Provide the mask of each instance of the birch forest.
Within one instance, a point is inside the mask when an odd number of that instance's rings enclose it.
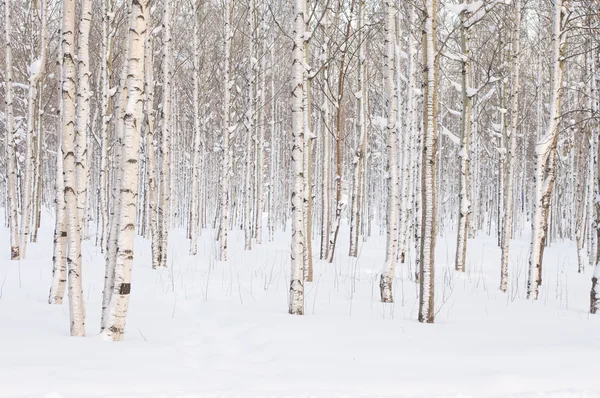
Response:
[[[3,0],[0,84],[0,330],[0,352],[7,352],[7,368],[22,362],[52,370],[61,355],[66,364],[42,375],[36,387],[25,382],[27,370],[11,370],[0,377],[8,396],[83,397],[105,378],[108,384],[94,396],[212,396],[441,396],[533,396],[543,392],[600,394],[592,358],[600,353],[600,240],[600,2],[593,0]],[[519,355],[552,358],[572,370],[522,364]],[[78,366],[84,355],[99,373],[89,376]],[[23,349],[39,339],[44,348],[21,359]],[[236,381],[229,385],[216,369],[232,373]],[[482,364],[470,363],[470,355],[483,355]],[[64,336],[87,336],[82,345]],[[551,346],[545,355],[533,349],[537,345]],[[196,387],[190,368],[202,374]],[[473,372],[483,365],[483,382]],[[524,384],[509,387],[520,374]],[[266,381],[260,388],[252,377]]]

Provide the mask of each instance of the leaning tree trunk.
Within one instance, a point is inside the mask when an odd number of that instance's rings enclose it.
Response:
[[[513,201],[514,183],[514,178],[516,162],[516,139],[518,123],[518,105],[519,83],[520,61],[519,63],[520,43],[521,7],[521,0],[516,0],[515,7],[515,14],[513,35],[512,42],[512,71],[511,104],[511,116],[507,157],[508,165],[506,179],[506,187],[504,211],[502,233],[503,234],[501,242],[502,246],[500,291],[506,292],[508,283],[508,271],[509,249],[512,232]]]
[[[145,34],[147,34],[146,25],[147,14],[146,0],[132,0],[130,11],[130,26],[128,36],[127,80],[128,94],[127,103],[124,116],[124,131],[122,151],[123,162],[121,162],[122,174],[120,190],[121,199],[118,215],[120,219],[118,237],[118,249],[115,264],[114,285],[103,334],[106,338],[116,341],[123,340],[131,287],[131,278],[134,250],[134,245],[136,218],[136,205],[138,193],[138,154],[143,104]]]
[[[304,274],[303,270],[304,260],[305,241],[303,215],[303,205],[304,197],[303,186],[304,182],[303,173],[304,125],[303,94],[303,87],[305,70],[304,63],[305,0],[295,0],[294,19],[294,36],[292,70],[292,176],[293,182],[291,198],[292,212],[291,266],[291,278],[289,296],[289,314],[302,315],[304,311]]]
[[[386,260],[380,277],[380,287],[381,301],[385,303],[393,302],[392,285],[393,287],[398,237],[398,215],[399,191],[396,117],[397,92],[395,86],[394,62],[395,40],[395,10],[392,0],[386,0],[385,45],[385,88],[387,115],[387,151],[388,155],[387,166],[387,176],[389,189],[388,198]]]
[[[563,23],[568,7],[568,1],[556,0],[554,8],[552,39],[552,54],[550,104],[549,119],[546,132],[539,140],[536,146],[536,165],[534,177],[535,185],[535,194],[532,227],[532,234],[529,264],[529,270],[527,286],[527,297],[537,299],[539,294],[539,287],[542,281],[542,267],[543,255],[548,228],[548,216],[553,186],[556,175],[556,152],[558,136],[558,128],[562,95],[562,86],[564,67],[564,57],[566,49],[566,33],[563,29]]]
[[[434,304],[434,273],[436,226],[436,179],[437,141],[437,119],[438,61],[436,57],[436,26],[437,0],[426,0],[424,36],[423,41],[424,103],[423,122],[424,135],[423,139],[422,170],[421,182],[422,186],[422,210],[419,281],[420,285],[419,313],[418,318],[419,322],[433,323],[435,315]]]
[[[63,0],[62,27],[62,66],[61,81],[62,89],[62,150],[64,173],[64,192],[66,207],[66,215],[67,221],[66,225],[68,249],[67,253],[69,302],[71,329],[71,336],[85,336],[85,323],[82,283],[81,244],[80,225],[77,207],[77,183],[75,149],[75,83],[76,79],[75,56],[74,52],[75,8],[74,0]]]
[[[10,232],[11,260],[16,260],[20,259],[18,218],[18,208],[16,188],[16,146],[14,138],[15,134],[13,110],[13,103],[12,72],[13,68],[12,63],[11,20],[10,13],[10,0],[5,0],[5,69],[6,91],[5,101],[6,109],[6,117],[7,157],[7,180],[8,202],[9,211],[8,213]]]

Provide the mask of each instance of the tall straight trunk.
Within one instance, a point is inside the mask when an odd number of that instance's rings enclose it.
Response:
[[[412,97],[414,94],[414,87],[410,87],[414,82],[414,78],[411,80],[412,69],[415,65],[411,65],[413,57],[411,43],[409,39],[409,46],[407,50],[408,62],[406,95],[404,101],[404,128],[401,134],[401,141],[402,161],[401,165],[402,175],[401,182],[402,180],[400,207],[400,220],[399,243],[398,258],[401,265],[406,264],[408,247],[408,229],[410,222],[409,210],[410,176],[409,162],[410,158],[411,120]],[[398,33],[398,38],[401,33],[401,13],[398,13],[397,19]],[[396,75],[400,76],[401,72],[399,59],[397,62],[397,68]],[[398,108],[397,122],[400,126],[402,116]],[[400,98],[400,79],[398,79],[398,98]],[[401,10],[401,0],[398,0],[398,9]],[[410,28],[411,24],[407,32],[409,37],[411,35]],[[406,5],[412,9],[411,3]]]
[[[35,171],[35,129],[36,119],[35,110],[38,93],[37,86],[44,72],[45,67],[46,49],[46,30],[47,10],[46,1],[42,0],[40,4],[42,19],[40,29],[41,42],[40,45],[40,58],[34,60],[29,71],[29,77],[28,98],[27,103],[28,109],[26,143],[25,166],[25,177],[22,189],[21,226],[20,253],[21,259],[26,257],[27,246],[30,236],[32,212],[32,192],[34,183]]]
[[[387,219],[387,238],[385,263],[381,273],[380,286],[381,302],[388,303],[393,302],[393,294],[392,290],[394,278],[398,237],[398,215],[399,195],[397,139],[396,119],[397,93],[395,85],[394,61],[395,43],[395,8],[392,0],[386,0],[385,4],[386,10],[385,35],[385,66],[384,70],[385,86],[385,96],[387,112],[387,151],[388,155],[387,166],[388,194]]]
[[[115,122],[116,140],[113,150],[113,161],[112,168],[114,169],[112,187],[111,186],[112,196],[110,211],[110,227],[108,243],[108,247],[105,257],[106,263],[102,305],[101,326],[101,330],[105,329],[108,312],[114,286],[114,279],[118,246],[118,235],[120,219],[119,214],[121,199],[120,189],[122,177],[122,170],[121,166],[122,158],[122,148],[124,129],[124,118],[127,96],[127,68],[122,68],[119,82],[120,85],[118,89],[120,93],[116,114],[117,118]],[[127,53],[130,49],[126,46],[125,53],[125,59],[129,58]]]
[[[255,135],[255,112],[256,60],[255,56],[256,28],[255,18],[256,6],[255,0],[249,0],[248,22],[250,38],[248,40],[247,91],[248,93],[245,118],[246,140],[245,159],[244,206],[244,228],[245,250],[251,250],[252,242],[252,229],[253,219],[252,215],[253,193],[253,143]]]
[[[264,22],[264,7],[261,12],[261,20],[260,24],[262,37],[261,42],[260,75],[260,102],[258,116],[258,122],[259,126],[257,139],[256,172],[256,189],[257,193],[256,208],[256,229],[255,231],[257,244],[262,244],[263,240],[263,227],[264,189],[264,165],[265,161],[264,156],[264,142],[266,119],[266,53],[267,47]]]
[[[344,83],[346,74],[345,65],[348,49],[348,45],[350,38],[352,23],[352,17],[347,23],[341,57],[339,69],[338,84],[338,88],[336,100],[336,121],[335,125],[336,159],[336,174],[335,178],[336,184],[336,202],[333,235],[331,238],[329,253],[329,263],[333,262],[341,220],[342,212],[344,205],[342,198],[342,167],[343,163],[342,154],[342,102],[344,94]],[[354,7],[356,0],[351,0],[349,12],[349,16],[353,16]]]
[[[470,34],[469,29],[466,25],[467,18],[472,14],[465,12],[461,13],[461,49],[462,53],[461,72],[462,78],[461,82],[462,94],[461,137],[461,148],[459,154],[460,161],[459,184],[459,202],[456,255],[455,262],[455,270],[465,272],[466,264],[466,256],[469,227],[469,216],[471,212],[471,204],[469,198],[470,186],[470,144],[472,125],[472,94],[469,92],[472,88],[472,83],[470,44]],[[466,5],[471,2],[467,0]]]
[[[64,193],[66,206],[68,251],[67,252],[69,304],[71,329],[71,336],[85,336],[85,322],[83,296],[82,279],[80,220],[77,209],[77,182],[75,152],[75,87],[76,75],[74,45],[75,15],[75,7],[74,0],[64,0],[62,12],[62,70],[61,77],[63,109],[62,124],[62,150],[64,173]]]
[[[566,49],[566,32],[562,30],[565,16],[569,1],[555,0],[554,7],[552,42],[551,82],[549,117],[546,133],[538,141],[536,147],[536,165],[534,177],[535,185],[535,195],[532,226],[532,232],[527,289],[527,297],[537,299],[539,294],[539,287],[542,281],[542,267],[543,255],[548,228],[548,216],[554,182],[556,175],[556,152],[558,136],[558,128],[562,95],[562,87],[564,67],[564,57]]]
[[[163,76],[162,97],[162,139],[161,143],[162,165],[160,172],[161,182],[159,222],[161,242],[160,243],[160,267],[167,267],[168,237],[170,222],[170,207],[171,175],[170,171],[171,163],[170,152],[171,148],[171,127],[172,119],[171,115],[172,79],[171,56],[171,0],[163,0],[163,48],[162,72]]]
[[[146,135],[147,161],[148,210],[149,214],[149,226],[151,238],[152,264],[152,268],[155,269],[160,266],[160,235],[158,222],[159,218],[158,210],[157,173],[157,165],[155,135],[154,90],[155,85],[154,78],[153,59],[154,40],[151,34],[146,34],[145,65],[145,95]],[[147,24],[151,21],[148,17]]]
[[[437,125],[438,77],[438,61],[436,57],[436,36],[437,0],[426,0],[425,17],[425,25],[423,35],[423,59],[424,97],[423,128],[424,128],[421,181],[422,209],[419,282],[420,284],[419,313],[418,318],[419,322],[433,323],[435,315],[434,300],[434,274],[436,230],[436,176],[437,142],[438,129]]]
[[[366,127],[365,114],[366,86],[365,82],[366,76],[366,44],[363,33],[365,15],[365,0],[359,0],[358,23],[358,30],[359,34],[358,39],[360,44],[358,64],[358,91],[355,96],[357,100],[357,127],[359,139],[353,162],[354,168],[354,172],[351,207],[350,238],[350,244],[349,255],[352,257],[358,257],[358,244],[359,230],[361,219],[362,194],[364,160],[366,147]]]
[[[515,7],[515,13],[513,35],[512,39],[511,70],[512,74],[511,101],[511,115],[507,156],[508,165],[506,179],[506,188],[502,231],[503,235],[502,240],[501,275],[500,290],[506,293],[508,282],[509,247],[512,231],[514,180],[516,161],[516,139],[519,116],[518,109],[518,97],[520,86],[519,74],[520,70],[520,64],[519,60],[520,46],[521,4],[521,0],[516,0]]]
[[[85,211],[87,191],[87,128],[90,112],[90,79],[89,56],[89,48],[88,44],[92,14],[91,10],[92,6],[92,0],[82,0],[81,5],[81,19],[79,23],[78,46],[78,76],[77,109],[75,139],[76,139],[75,150],[76,171],[77,183],[77,206],[80,230],[80,234],[83,238],[83,232],[85,220]]]
[[[124,132],[122,154],[122,182],[120,188],[121,200],[119,210],[119,219],[118,248],[116,260],[114,285],[103,335],[107,338],[116,341],[123,340],[131,287],[131,278],[134,250],[134,244],[136,217],[136,206],[138,191],[138,155],[143,102],[144,56],[147,12],[146,5],[146,0],[132,0],[130,10],[130,26],[128,36],[127,80],[128,94],[127,103],[124,118]]]
[[[67,271],[66,252],[67,242],[66,219],[66,207],[64,195],[63,160],[59,149],[57,152],[56,185],[55,183],[56,191],[55,208],[56,212],[53,253],[52,261],[53,265],[52,280],[49,296],[49,304],[62,304],[67,280]]]
[[[233,34],[231,27],[231,0],[225,0],[224,21],[224,63],[223,80],[224,86],[222,148],[223,153],[221,161],[221,171],[219,179],[220,197],[220,210],[219,235],[220,248],[219,257],[220,261],[227,261],[227,238],[229,207],[229,198],[228,194],[229,184],[229,175],[231,166],[230,153],[230,106],[231,88],[233,84],[230,80],[230,59],[231,45]]]
[[[600,252],[597,252],[593,270],[591,291],[590,292],[590,313],[595,314],[600,312]],[[600,52],[597,48],[592,53],[591,68],[594,73],[592,73],[593,79],[592,88],[596,90],[600,89],[600,75],[598,74],[600,69]],[[597,249],[600,250],[600,201],[596,200],[595,203],[596,229]],[[596,123],[596,126],[592,133],[596,138],[597,151],[596,155],[597,159],[600,159],[600,145],[598,142],[598,134],[600,134],[600,129]],[[592,108],[593,112],[598,112],[600,106],[600,102],[597,97],[593,99]],[[596,183],[600,190],[600,168],[596,172]],[[587,189],[593,189],[590,185]]]
[[[201,1],[196,0],[193,11],[194,13],[193,38],[193,87],[193,119],[194,132],[193,151],[194,149],[193,160],[191,206],[191,211],[190,228],[191,232],[190,255],[197,255],[197,249],[199,221],[198,217],[199,209],[199,181],[200,155],[201,137],[200,124],[199,101],[200,72],[199,35],[200,11]]]
[[[100,129],[101,150],[100,159],[100,196],[99,200],[100,204],[100,219],[102,230],[100,242],[101,250],[105,253],[108,249],[109,226],[110,224],[109,218],[108,197],[108,180],[109,164],[108,160],[109,140],[109,131],[111,116],[110,79],[110,65],[112,53],[112,40],[113,36],[109,32],[111,24],[112,12],[112,0],[103,0],[102,5],[103,14],[102,23],[102,45],[101,64],[102,88],[101,107],[102,117]]]
[[[270,55],[270,66],[271,70],[270,83],[270,135],[271,142],[270,151],[270,166],[269,183],[268,206],[268,219],[269,241],[274,241],[275,221],[275,190],[276,178],[275,171],[276,147],[277,139],[275,127],[276,119],[275,85],[275,46],[273,42],[271,46]]]
[[[303,86],[305,81],[304,76],[306,72],[304,65],[305,49],[304,37],[305,23],[305,11],[306,0],[295,0],[294,17],[294,36],[292,68],[292,152],[291,160],[292,176],[293,183],[291,196],[292,216],[291,261],[291,276],[289,296],[289,314],[302,315],[304,311],[304,253],[306,241],[303,218],[303,206],[304,196],[303,187],[304,183],[303,170],[304,129]]]
[[[16,154],[15,133],[13,109],[13,89],[12,85],[13,81],[12,74],[13,67],[12,60],[11,22],[10,11],[11,0],[4,0],[5,12],[5,70],[6,92],[5,100],[6,112],[6,126],[7,152],[6,156],[7,162],[7,181],[8,205],[9,209],[8,214],[10,234],[11,259],[16,260],[20,259],[18,219],[18,208],[16,184]]]

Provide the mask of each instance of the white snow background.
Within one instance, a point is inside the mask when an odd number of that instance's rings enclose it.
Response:
[[[168,269],[151,270],[149,241],[137,237],[131,298],[125,341],[116,343],[101,340],[98,336],[105,260],[91,239],[83,244],[83,281],[87,315],[85,338],[69,337],[68,297],[62,306],[47,304],[52,268],[53,217],[47,213],[39,236],[39,243],[30,244],[26,260],[9,261],[8,230],[0,227],[0,241],[5,245],[0,255],[0,397],[20,398],[155,397],[464,397],[600,397],[600,316],[588,315],[591,268],[578,275],[574,243],[556,242],[545,251],[540,299],[536,302],[524,299],[529,239],[525,233],[511,244],[509,290],[505,295],[499,291],[500,253],[495,237],[480,236],[469,243],[467,273],[460,274],[453,271],[455,235],[451,230],[438,237],[436,256],[436,324],[430,325],[416,322],[418,284],[409,278],[409,271],[398,266],[394,289],[395,304],[379,303],[379,272],[384,261],[385,238],[376,227],[372,238],[360,244],[359,259],[348,258],[348,226],[343,224],[334,264],[314,260],[315,282],[306,284],[305,317],[286,314],[290,270],[289,233],[278,232],[275,241],[255,246],[249,253],[243,250],[243,233],[234,230],[230,235],[228,263],[215,262],[215,231],[203,230],[197,256],[188,256],[189,246],[183,229],[174,230],[170,236]]]

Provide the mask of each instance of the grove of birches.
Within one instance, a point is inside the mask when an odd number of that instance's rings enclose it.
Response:
[[[377,266],[381,302],[392,304],[399,267],[419,288],[418,322],[435,322],[436,238],[445,230],[455,240],[454,273],[468,272],[467,247],[477,234],[492,235],[501,249],[496,288],[505,293],[513,280],[509,272],[510,239],[525,229],[529,243],[526,298],[537,301],[542,279],[545,247],[562,238],[577,242],[577,258],[568,266],[591,275],[589,312],[600,312],[600,166],[600,1],[589,0],[3,0],[3,21],[0,129],[0,198],[11,240],[1,244],[14,262],[31,255],[43,217],[54,226],[54,247],[47,271],[53,275],[47,302],[61,305],[67,290],[71,336],[86,334],[82,257],[82,240],[99,247],[105,258],[101,332],[107,340],[123,340],[131,293],[136,234],[151,241],[151,268],[171,267],[169,231],[186,228],[190,255],[196,255],[202,231],[213,230],[216,241],[212,261],[222,265],[228,261],[228,237],[233,229],[243,231],[245,250],[251,250],[283,231],[291,236],[288,311],[296,316],[304,314],[304,289],[313,282],[313,272],[338,258],[359,257],[361,244],[375,235],[386,235],[385,261]],[[340,250],[340,227],[349,228],[349,252]]]

